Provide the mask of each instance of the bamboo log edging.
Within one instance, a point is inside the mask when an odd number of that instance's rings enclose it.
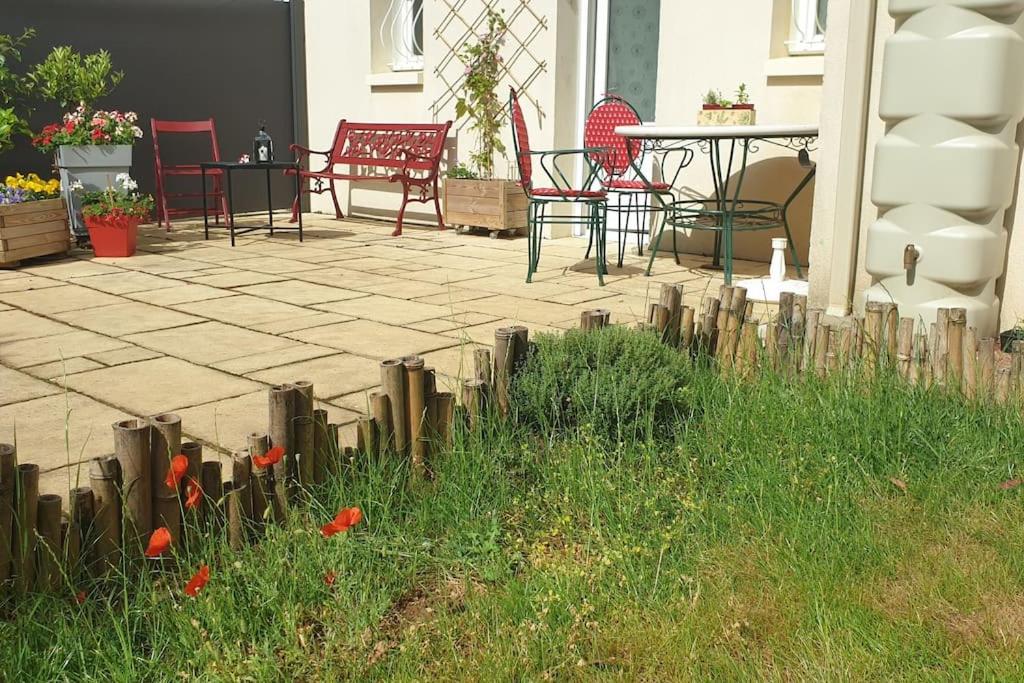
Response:
[[[14,446],[0,444],[0,587],[12,584],[17,592],[60,590],[64,578],[85,570],[99,577],[135,558],[147,498],[153,526],[168,526],[174,543],[186,541],[189,528],[221,533],[233,551],[261,538],[269,522],[284,523],[287,500],[278,484],[299,483],[304,491],[327,484],[335,476],[356,476],[375,456],[408,458],[411,480],[432,474],[431,459],[452,443],[454,420],[464,418],[470,429],[478,428],[487,415],[506,417],[514,412],[513,378],[525,364],[531,347],[525,326],[498,328],[494,348],[474,351],[474,377],[461,383],[463,409],[457,408],[454,394],[438,391],[438,377],[417,355],[380,363],[382,390],[369,395],[369,413],[356,419],[356,448],[338,444],[338,425],[328,423],[327,411],[314,409],[313,384],[304,380],[270,388],[267,431],[248,434],[243,449],[233,453],[229,478],[224,481],[220,461],[202,461],[202,444],[182,441],[182,420],[172,413],[114,423],[114,455],[98,458],[89,463],[90,486],[71,491],[68,518],[63,520],[60,497],[38,494],[38,467],[18,463]],[[927,333],[889,304],[868,303],[864,318],[835,319],[808,308],[804,296],[782,295],[777,316],[759,320],[751,317],[752,308],[742,287],[722,287],[722,298],[705,297],[700,311],[682,303],[682,288],[666,285],[652,311],[655,329],[667,345],[694,359],[710,355],[724,372],[745,380],[767,367],[789,376],[803,373],[824,379],[845,371],[877,370],[890,365],[907,384],[961,391],[967,399],[1024,400],[1024,343],[1016,344],[1010,356],[997,350],[995,338],[978,339],[977,330],[967,326],[964,309],[942,309]],[[200,480],[204,495],[200,510],[181,521],[179,493],[164,482],[172,458],[178,452],[187,458],[189,478]],[[611,324],[610,312],[596,308],[580,315],[580,330],[594,333]],[[252,458],[268,453],[275,445],[285,449],[284,467],[257,467]],[[138,500],[139,480],[149,483],[150,495]]]

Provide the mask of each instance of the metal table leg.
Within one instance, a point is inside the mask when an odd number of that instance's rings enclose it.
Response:
[[[233,248],[235,245],[235,227],[233,203],[233,194],[231,169],[227,168],[225,171],[227,181],[228,207],[229,215],[228,220],[228,224],[230,236],[230,243]]]
[[[295,171],[295,178],[296,196],[299,197],[298,226],[300,243],[304,241],[303,232],[303,214],[301,204],[301,187],[300,168],[298,164],[296,164]]]
[[[209,228],[208,213],[206,191],[206,168],[201,165],[201,190],[203,206],[204,228],[204,239],[209,240]]]
[[[268,215],[268,219],[270,230],[270,236],[274,236],[273,219],[273,214],[271,188],[270,169],[265,169],[266,179],[267,199]]]

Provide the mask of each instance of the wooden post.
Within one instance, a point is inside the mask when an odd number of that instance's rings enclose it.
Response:
[[[394,450],[400,455],[405,455],[409,448],[409,437],[407,429],[407,403],[404,366],[400,359],[390,359],[380,362],[382,390],[389,400]]]
[[[378,392],[372,392],[370,395],[370,401],[372,413],[378,439],[378,450],[381,454],[386,452],[393,446],[393,435],[391,425],[392,421],[391,417],[390,400],[386,393]]]
[[[361,451],[368,457],[375,457],[378,452],[375,420],[369,416],[361,415],[357,420],[357,450]]]
[[[966,327],[966,310],[962,308],[954,308],[949,310],[949,316],[947,328],[947,384],[956,391],[962,391],[964,347],[963,340]]]
[[[37,524],[38,485],[40,472],[39,466],[33,463],[17,464],[15,487],[13,566],[15,585],[15,592],[20,595],[33,590],[35,586],[35,556],[37,544],[36,528]]]
[[[181,454],[181,418],[175,414],[167,413],[151,417],[151,443],[153,506],[153,528],[167,527],[176,544],[182,540],[182,531],[181,508],[179,490],[168,488],[166,481],[171,459],[176,455]],[[141,543],[125,547],[125,551],[140,557],[147,539],[142,539]]]
[[[922,330],[915,335],[914,348],[910,373],[909,380],[912,385],[919,385],[926,386],[925,374],[930,372],[929,364],[927,359],[928,351],[928,337]]]
[[[702,330],[700,343],[701,351],[708,355],[713,355],[715,345],[717,336],[717,318],[720,307],[720,303],[718,299],[711,297],[704,297],[701,321]]]
[[[987,336],[979,341],[978,357],[979,375],[979,379],[978,394],[986,400],[991,400],[995,385],[995,351],[996,339]]]
[[[995,399],[997,403],[1003,404],[1008,400],[1010,388],[1010,381],[1011,369],[1007,367],[1001,367],[997,369],[995,377]]]
[[[793,309],[790,344],[789,346],[791,355],[795,358],[795,365],[798,370],[800,368],[801,358],[804,351],[804,342],[807,326],[807,297],[804,295],[794,295],[793,300]]]
[[[93,527],[94,509],[94,498],[92,489],[88,487],[78,487],[70,491],[70,522],[71,530],[79,532],[80,564],[79,568],[92,566],[94,553],[93,541],[94,537]]]
[[[869,374],[874,372],[878,369],[884,348],[884,329],[883,325],[884,303],[869,300],[866,304],[864,331],[864,363],[865,369]]]
[[[426,416],[426,404],[425,389],[423,377],[424,365],[423,359],[417,356],[412,356],[404,360],[404,366],[407,402],[406,410],[409,422],[410,462],[411,471],[414,476],[421,477],[425,475],[428,442],[424,427]],[[513,360],[510,354],[509,361]]]
[[[900,375],[904,380],[909,382],[911,377],[914,334],[915,322],[913,318],[905,317],[899,320],[896,358]]]
[[[819,322],[821,315],[821,311],[817,310],[810,310],[805,312],[802,358],[798,365],[799,369],[805,371],[815,368],[816,347]]]
[[[12,573],[13,524],[15,495],[16,459],[16,447],[12,444],[0,443],[0,597],[5,592],[3,588]]]
[[[721,285],[719,292],[719,305],[715,324],[715,328],[721,332],[726,329],[729,313],[732,309],[732,301],[735,290],[733,286]]]
[[[948,342],[948,332],[950,313],[950,308],[938,308],[936,315],[936,348],[933,358],[933,379],[937,385],[946,386],[948,373],[947,363],[949,349]]]
[[[453,394],[449,392],[442,392],[435,395],[436,407],[436,428],[435,432],[438,443],[447,448],[451,446],[452,440],[452,425],[454,416],[455,398]]]
[[[682,349],[688,352],[692,351],[693,342],[695,333],[695,310],[689,306],[682,306],[681,312],[680,344]]]
[[[105,456],[93,460],[90,465],[90,486],[93,493],[94,504],[93,517],[93,575],[98,576],[106,575],[111,568],[118,565],[121,545],[121,514],[119,462],[112,456]]]
[[[474,350],[474,377],[483,381],[489,384],[492,382],[492,365],[491,350],[487,348],[478,348]]]
[[[728,370],[733,366],[739,343],[739,339],[746,311],[746,289],[739,287],[731,287],[730,309],[726,312],[724,342],[719,344],[716,354],[723,369]]]
[[[973,400],[977,397],[978,369],[978,355],[977,350],[978,346],[977,335],[977,331],[975,327],[967,327],[964,334],[962,359],[963,367],[963,390],[965,395],[968,399]]]
[[[829,325],[823,323],[819,323],[815,335],[815,347],[814,366],[816,374],[820,377],[826,376],[829,347],[831,334],[831,329]]]
[[[779,330],[777,323],[770,320],[766,327],[766,332],[764,348],[765,352],[765,361],[772,371],[776,371],[780,370],[779,342],[778,338]]]
[[[779,310],[773,325],[769,323],[769,328],[774,327],[775,331],[773,337],[776,348],[768,350],[769,354],[773,355],[779,359],[778,364],[784,365],[788,356],[793,337],[794,294],[790,292],[781,292],[779,296]]]
[[[62,500],[60,496],[55,494],[43,494],[38,496],[37,507],[37,529],[40,542],[37,547],[37,575],[36,586],[39,591],[53,593],[58,591],[62,582],[62,557],[61,524]]]
[[[488,396],[487,387],[481,380],[465,380],[463,384],[463,404],[465,408],[471,429],[475,429],[478,425],[486,409]]]
[[[289,476],[292,468],[289,462],[292,458],[294,436],[292,429],[292,420],[296,413],[296,390],[290,385],[278,385],[269,388],[269,435],[272,447],[279,446],[284,449],[284,455],[280,461],[273,465],[274,509],[274,519],[283,524],[287,516],[288,504]]]
[[[324,409],[315,409],[313,413],[314,461],[314,483],[320,486],[328,481],[330,474],[329,459],[334,455],[329,452],[328,433],[327,427],[328,423],[328,412]]]
[[[122,518],[124,541],[133,547],[144,547],[153,529],[152,521],[153,494],[151,445],[152,441],[150,425],[142,420],[130,419],[113,423],[115,456],[118,460],[122,479],[122,501],[123,505]]]
[[[269,516],[272,516],[273,502],[272,468],[261,468],[252,464],[250,459],[251,469],[250,485],[252,504],[252,515],[254,530],[257,535],[262,535]],[[262,433],[251,433],[248,438],[248,448],[250,456],[264,454],[270,450],[270,440],[269,435]]]
[[[898,352],[898,336],[899,314],[897,305],[892,302],[884,302],[882,305],[882,328],[885,354],[887,363],[893,363],[896,359]]]
[[[759,342],[758,338],[759,320],[744,320],[741,334],[738,344],[735,365],[737,372],[743,377],[749,377],[756,372],[758,361],[758,352]]]
[[[310,488],[315,482],[314,428],[312,416],[302,415],[296,415],[292,420],[292,429],[294,437],[296,464],[299,486],[303,488]]]
[[[829,336],[829,342],[828,349],[826,353],[826,373],[834,373],[840,368],[840,346],[841,332],[840,328],[830,327]]]
[[[856,326],[856,318],[847,318],[842,326],[840,330],[839,354],[840,358],[840,364],[845,370],[854,366],[854,337]]]
[[[669,330],[671,314],[668,308],[660,304],[656,304],[654,310],[654,328],[657,332],[662,342],[667,345],[669,342]]]
[[[233,493],[237,496],[244,527],[248,536],[252,535],[254,527],[254,512],[252,488],[252,465],[251,458],[248,448],[234,452],[232,459],[232,471]]]
[[[225,523],[222,509],[224,492],[222,480],[222,466],[219,460],[210,460],[202,462],[201,471],[202,487],[204,491],[203,508],[204,524],[211,529],[219,528]]]
[[[668,313],[667,328],[664,334],[665,341],[674,348],[678,347],[680,341],[681,311],[683,291],[683,286],[676,284],[662,284],[660,291],[660,303]]]
[[[245,520],[243,499],[248,490],[236,489],[233,481],[223,481],[229,546],[234,551],[242,550],[245,545]],[[301,419],[309,416],[298,416],[293,419]]]
[[[493,393],[500,415],[504,418],[510,413],[510,384],[514,369],[514,358],[516,341],[514,331],[510,328],[504,327],[495,329],[493,385]]]

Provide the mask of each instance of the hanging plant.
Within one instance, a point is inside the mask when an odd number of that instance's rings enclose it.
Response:
[[[505,147],[501,140],[501,131],[504,114],[504,105],[498,94],[499,83],[503,69],[503,59],[499,52],[504,45],[507,26],[503,16],[492,10],[488,10],[487,31],[478,35],[476,43],[468,45],[461,53],[461,59],[465,65],[464,95],[456,101],[456,114],[459,119],[466,117],[470,119],[469,129],[478,135],[478,147],[470,156],[471,162],[482,179],[493,179],[495,155],[505,155]]]

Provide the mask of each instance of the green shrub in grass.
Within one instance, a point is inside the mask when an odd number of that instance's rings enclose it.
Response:
[[[534,353],[512,387],[519,422],[543,433],[576,433],[581,428],[600,439],[616,443],[637,440],[645,441],[669,435],[691,416],[687,385],[692,370],[685,356],[665,346],[656,335],[618,327],[611,327],[588,333],[572,331],[560,336],[539,335]]]

